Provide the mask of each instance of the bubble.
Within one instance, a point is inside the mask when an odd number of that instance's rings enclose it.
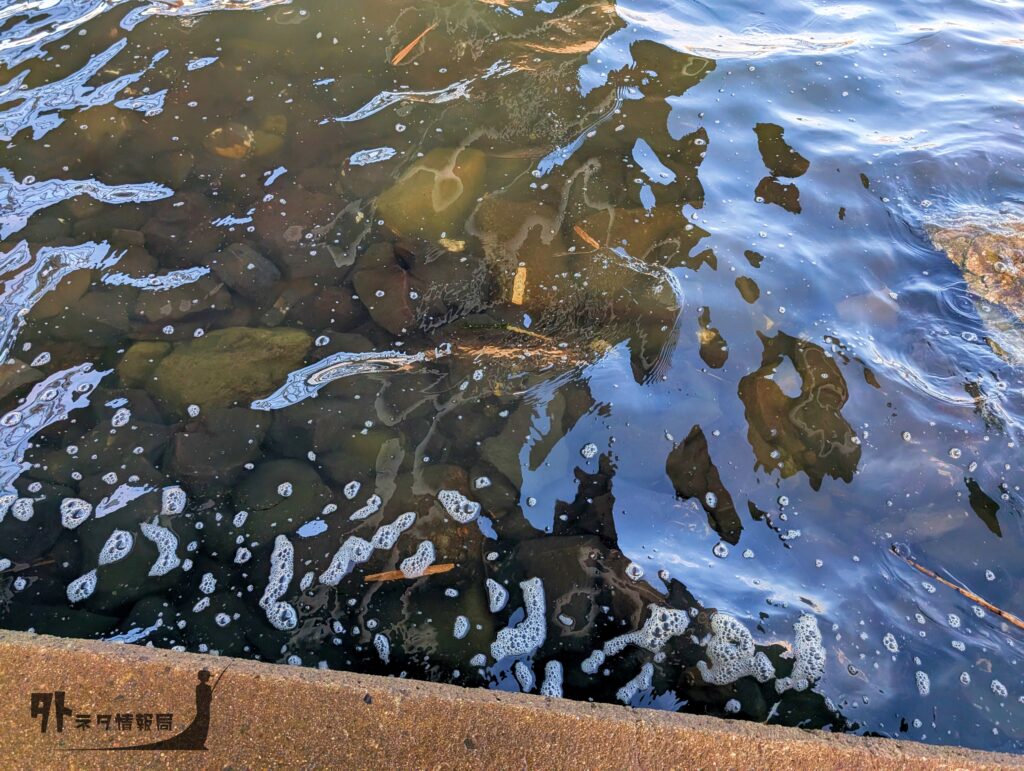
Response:
[[[194,404],[190,404],[187,408],[187,413],[190,417],[195,418],[199,416],[201,409],[198,405]]]
[[[280,484],[277,488],[277,494],[281,497],[285,498],[290,497],[293,493],[293,488],[292,484],[288,482],[285,482]]]
[[[725,712],[731,714],[736,714],[740,712],[741,708],[741,704],[738,700],[734,699],[729,699],[724,706]]]
[[[710,491],[705,494],[704,499],[705,504],[708,508],[712,509],[716,508],[718,501],[717,495]]]
[[[111,425],[116,428],[122,427],[128,424],[131,418],[131,412],[128,408],[122,407],[115,412],[111,419]]]
[[[713,555],[719,559],[723,559],[727,557],[729,553],[729,550],[727,546],[724,542],[719,541],[719,542],[715,544],[712,550]]]
[[[955,460],[961,458],[962,453],[959,448],[953,447],[948,452],[950,458]]]
[[[483,489],[487,488],[491,486],[491,481],[487,476],[482,476],[474,480],[474,489]]]
[[[214,618],[216,624],[221,627],[225,627],[229,625],[231,621],[231,617],[226,613],[223,612],[216,614],[215,619]]]
[[[644,572],[641,566],[634,562],[632,562],[625,568],[625,573],[627,577],[634,581],[638,581],[644,576]]]

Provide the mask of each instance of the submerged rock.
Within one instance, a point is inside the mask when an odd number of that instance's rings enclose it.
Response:
[[[389,227],[398,232],[435,241],[455,237],[463,231],[463,224],[473,207],[482,189],[486,167],[486,157],[481,151],[467,148],[439,149],[431,151],[418,161],[390,188],[379,195],[377,201],[377,213]]]
[[[302,365],[303,359],[312,342],[309,334],[299,329],[289,328],[268,329],[236,327],[215,331],[197,339],[177,345],[155,368],[152,381],[148,387],[159,400],[180,411],[192,403],[203,408],[229,406],[236,403],[243,404],[274,389],[292,370]]]
[[[234,292],[249,300],[258,302],[266,298],[275,282],[280,281],[281,274],[277,267],[268,259],[251,247],[242,243],[236,243],[228,246],[211,260],[211,269],[218,278]]]

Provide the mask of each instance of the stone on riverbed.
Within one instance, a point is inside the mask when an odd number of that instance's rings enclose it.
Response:
[[[379,195],[377,201],[377,213],[391,229],[403,234],[420,237],[437,242],[446,237],[455,238],[462,232],[464,223],[481,191],[486,170],[486,157],[481,151],[467,148],[439,149],[431,151],[418,161],[390,188]]]
[[[183,411],[188,405],[195,404],[202,408],[244,404],[277,388],[289,372],[301,366],[311,343],[310,334],[295,328],[266,329],[242,327],[233,327],[212,332],[202,337],[178,345],[156,366],[149,389],[161,401],[178,411]]]
[[[280,281],[281,274],[275,264],[251,247],[241,242],[230,245],[211,259],[210,265],[215,275],[234,292],[249,300],[258,302],[266,298],[275,282]]]

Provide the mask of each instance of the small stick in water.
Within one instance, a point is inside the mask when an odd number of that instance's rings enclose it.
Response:
[[[526,267],[520,266],[516,271],[513,282],[511,302],[514,305],[523,305],[526,287],[527,271]]]
[[[595,249],[600,249],[600,243],[595,239],[581,227],[578,225],[574,225],[574,231],[582,240]]]
[[[363,580],[367,582],[376,581],[391,581],[395,580],[410,579],[400,570],[392,570],[388,571],[366,575]],[[455,567],[454,563],[433,564],[425,569],[422,576],[448,572]],[[415,578],[422,577],[417,575]]]
[[[408,56],[420,41],[432,30],[437,26],[437,21],[430,25],[407,45],[394,55],[391,61],[391,65],[398,65]]]
[[[933,571],[919,564],[910,558],[899,554],[895,547],[890,547],[892,552],[918,571],[952,589],[1003,619],[1019,628],[1024,629],[1024,621],[1012,614],[999,608],[976,594],[940,576]]]

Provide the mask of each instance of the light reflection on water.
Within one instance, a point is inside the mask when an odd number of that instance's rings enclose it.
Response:
[[[699,4],[674,0],[419,3],[131,2],[11,3],[0,11],[0,222],[2,457],[0,623],[13,627],[503,688],[554,687],[547,664],[561,663],[565,696],[612,701],[638,687],[631,704],[1015,751],[1021,750],[1020,628],[970,600],[970,592],[1020,617],[1021,315],[1014,277],[1021,264],[1020,3]],[[713,685],[703,674],[725,614],[741,619],[776,675]],[[645,628],[652,604],[688,612],[688,633],[627,648],[590,675],[581,664],[616,637]],[[800,645],[793,627],[804,612],[816,617],[827,659],[806,690],[777,691]],[[500,662],[486,656],[506,626],[529,632],[534,577],[543,584],[543,644]],[[159,552],[142,529],[174,534],[180,567],[153,573]],[[98,555],[116,529],[135,535],[128,556],[97,568]],[[475,521],[437,502],[441,490],[456,490],[483,507]],[[405,579],[399,566],[432,542],[435,572]],[[69,605],[67,585],[97,569],[93,594]],[[996,249],[960,235],[975,224],[1005,236]],[[509,589],[508,607],[489,611],[485,578]],[[410,510],[416,521],[392,543],[386,526]],[[912,565],[926,566],[968,593],[929,579]],[[915,673],[927,673],[931,692],[919,694]]]

